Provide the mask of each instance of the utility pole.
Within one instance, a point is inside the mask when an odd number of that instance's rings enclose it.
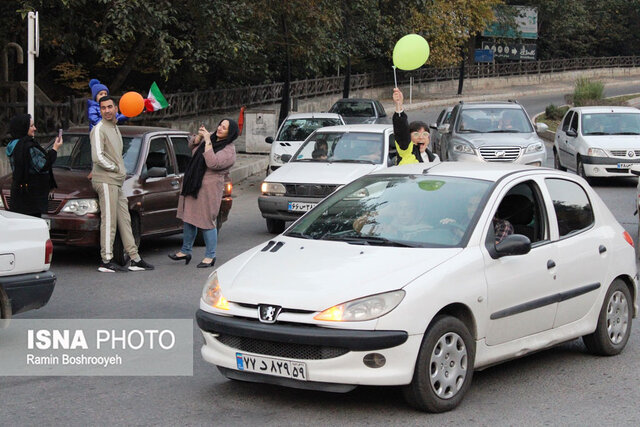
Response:
[[[27,111],[31,116],[31,117],[35,122],[34,110],[35,88],[35,59],[39,54],[39,32],[38,11],[28,13],[28,76]]]

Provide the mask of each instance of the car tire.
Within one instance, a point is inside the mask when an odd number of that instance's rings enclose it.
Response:
[[[566,167],[562,166],[561,162],[560,162],[558,154],[556,150],[554,150],[554,168],[561,171],[566,171],[567,169]]]
[[[592,183],[593,179],[587,176],[585,172],[584,165],[581,159],[579,157],[577,160],[577,173],[580,177],[584,178],[590,185]]]
[[[598,321],[596,329],[593,333],[582,337],[585,344],[589,352],[596,355],[606,356],[610,356],[618,354],[623,350],[627,343],[631,333],[633,305],[630,292],[625,283],[621,279],[616,279],[610,286],[607,292],[598,317]]]
[[[451,410],[458,406],[471,384],[475,357],[475,343],[465,324],[457,318],[449,316],[437,316],[428,329],[423,339],[417,359],[413,378],[410,384],[403,387],[404,396],[408,403],[415,408],[424,411],[437,413]]]
[[[123,243],[120,236],[119,231],[116,231],[116,236],[114,240],[113,247],[113,261],[123,266],[129,262],[129,256],[126,252],[124,248]],[[141,238],[140,233],[140,222],[138,216],[135,214],[130,212],[132,233],[133,234],[135,243],[139,251],[140,247]]]
[[[266,221],[267,228],[268,232],[274,234],[278,234],[282,233],[285,229],[285,222],[286,221],[267,218]]]

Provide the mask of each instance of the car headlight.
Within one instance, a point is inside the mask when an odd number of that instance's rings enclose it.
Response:
[[[336,305],[323,311],[314,317],[315,320],[332,321],[346,322],[351,321],[365,321],[375,319],[384,315],[391,311],[401,302],[405,295],[405,290],[398,290],[394,291],[373,295]]]
[[[202,300],[207,304],[213,307],[223,310],[229,310],[229,306],[228,302],[224,296],[222,295],[222,291],[219,283],[217,271],[210,275],[203,289],[202,294]]]
[[[608,157],[608,156],[604,150],[599,148],[588,148],[587,153],[587,155],[591,156],[602,157]]]
[[[79,216],[81,216],[90,213],[96,213],[100,212],[99,204],[97,199],[74,199],[65,203],[65,204],[61,212],[74,213]]]
[[[526,153],[533,153],[542,152],[544,147],[542,142],[535,142],[537,143],[530,144],[526,149]]]
[[[475,151],[472,147],[467,144],[458,142],[458,143],[453,144],[453,151],[455,152],[474,155]]]
[[[263,195],[268,195],[281,196],[285,194],[286,190],[284,185],[280,183],[267,182],[263,182],[261,186],[261,191]]]

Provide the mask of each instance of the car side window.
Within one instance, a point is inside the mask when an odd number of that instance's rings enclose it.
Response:
[[[377,109],[379,113],[379,117],[386,117],[387,115],[385,110],[381,103],[379,101],[375,101],[376,109]]]
[[[572,181],[562,179],[548,178],[545,181],[551,197],[556,215],[560,238],[573,233],[576,233],[590,227],[594,222],[594,218],[592,206],[584,189],[578,184]]]
[[[166,139],[165,137],[159,137],[151,140],[149,146],[149,150],[145,164],[147,168],[147,170],[153,167],[158,167],[167,168],[167,175],[174,174],[174,169],[170,157]]]
[[[576,112],[575,111],[571,122],[570,129],[574,131],[575,132],[577,132],[578,128],[578,122],[579,114]]]
[[[186,170],[186,168],[191,157],[192,156],[191,151],[188,145],[188,138],[185,136],[173,136],[169,139],[171,139],[176,157],[178,170],[178,174],[183,174]]]
[[[562,131],[565,132],[569,129],[569,126],[574,113],[573,111],[569,111],[566,115],[562,124]]]
[[[492,221],[494,226],[490,229],[496,242],[502,238],[509,234],[520,234],[528,237],[532,244],[549,239],[548,224],[545,207],[538,185],[533,181],[527,181],[518,184],[511,188],[503,198],[497,208]]]

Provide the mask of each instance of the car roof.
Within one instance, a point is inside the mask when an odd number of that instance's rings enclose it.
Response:
[[[371,173],[376,175],[381,174],[421,175],[425,173],[428,175],[436,175],[478,179],[491,181],[495,182],[504,176],[512,173],[523,172],[529,173],[534,172],[547,171],[551,173],[558,172],[552,169],[509,163],[458,162],[440,162],[435,164],[425,163],[418,163],[392,167],[384,169]]]
[[[576,107],[572,109],[584,113],[623,113],[621,112],[628,113],[640,113],[640,110],[634,107],[624,106],[587,106],[583,107]]]
[[[372,102],[376,101],[374,99],[360,98],[343,98],[337,101],[336,102],[336,103],[345,102]]]
[[[289,114],[285,120],[292,119],[297,119],[318,118],[332,118],[339,119],[340,115],[335,113],[319,112],[307,112],[303,113],[295,113]]]
[[[353,124],[349,125],[342,125],[319,128],[316,132],[362,132],[379,133],[383,133],[387,129],[392,129],[394,125],[390,124]]]
[[[164,132],[179,133],[188,134],[189,132],[168,128],[161,127],[139,126],[124,125],[122,126],[119,125],[118,128],[123,136],[140,136],[148,133],[159,132]],[[79,126],[75,127],[72,127],[66,130],[65,133],[77,133],[88,134],[89,130],[88,126]]]
[[[478,108],[482,107],[487,108],[503,108],[524,109],[521,105],[515,102],[503,101],[493,101],[489,102],[466,102],[461,104],[462,109],[471,108]]]

